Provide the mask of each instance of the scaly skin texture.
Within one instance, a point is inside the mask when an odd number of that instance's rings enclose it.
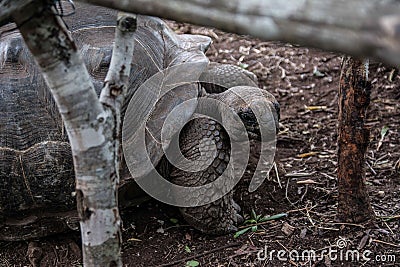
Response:
[[[188,172],[172,166],[170,178],[173,183],[184,186],[200,186],[215,181],[227,168],[230,156],[230,144],[228,135],[220,124],[211,119],[205,118],[196,118],[188,123],[182,130],[179,138],[180,148],[182,153],[186,158],[195,162],[197,167],[205,167],[204,171],[192,172]],[[233,201],[233,192],[230,192],[222,198],[210,204],[192,208],[179,208],[186,221],[199,230],[211,234],[221,234],[236,231],[237,215]],[[211,154],[215,146],[217,153],[210,166],[205,162],[212,156]],[[212,142],[200,142],[206,138]],[[189,201],[196,201],[196,199],[189,199]],[[192,197],[197,199],[197,196]]]
[[[200,79],[202,85],[206,92],[212,94],[216,94],[221,93],[225,91],[229,88],[236,86],[252,86],[257,87],[257,78],[255,74],[244,69],[234,65],[224,64],[220,64],[211,62],[206,70],[201,74]]]

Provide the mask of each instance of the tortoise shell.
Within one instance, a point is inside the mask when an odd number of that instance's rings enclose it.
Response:
[[[0,239],[12,240],[35,237],[59,231],[68,227],[66,218],[75,218],[75,183],[71,151],[61,118],[48,88],[21,36],[17,30],[9,31],[14,26],[10,24],[1,28],[0,51]],[[127,102],[132,98],[143,83],[153,75],[166,68],[189,60],[203,62],[209,62],[204,53],[210,44],[210,38],[202,36],[176,35],[161,19],[138,15],[138,28],[136,34],[131,76],[129,82]],[[64,18],[81,53],[96,89],[99,95],[111,58],[116,20],[116,12],[108,9],[80,4],[73,16]],[[164,119],[175,106],[198,95],[200,88],[197,84],[179,86],[171,91],[157,103],[146,128],[147,148],[141,152],[147,152],[155,166],[163,155],[160,146],[160,128]],[[133,183],[127,170],[123,167],[121,177],[120,198],[130,198],[126,203],[136,203],[135,199],[142,199],[144,194],[129,185]],[[195,101],[188,109],[185,116],[190,117],[196,108]],[[42,224],[42,229],[33,227]],[[60,224],[49,223],[59,220]],[[126,108],[126,104],[123,109],[123,116]],[[177,125],[176,131],[182,126]]]

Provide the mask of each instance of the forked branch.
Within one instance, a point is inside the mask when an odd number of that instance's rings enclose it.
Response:
[[[29,4],[22,11],[13,13],[13,18],[19,27],[25,41],[39,66],[55,100],[64,122],[71,146],[74,162],[76,181],[77,202],[81,228],[83,252],[83,262],[85,266],[121,266],[120,253],[121,240],[120,219],[117,202],[118,166],[118,159],[119,143],[114,136],[120,127],[120,110],[125,94],[133,53],[133,33],[137,27],[135,17],[120,14],[118,26],[116,30],[116,40],[113,53],[113,59],[102,94],[102,102],[98,99],[89,75],[73,41],[61,19],[55,15],[54,8],[48,5],[49,1],[36,1]],[[30,18],[29,23],[25,23],[26,18]]]

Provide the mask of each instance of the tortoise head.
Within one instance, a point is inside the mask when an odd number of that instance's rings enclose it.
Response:
[[[261,134],[260,127],[268,126],[271,120],[271,114],[272,116],[276,133],[279,131],[280,105],[274,98],[267,97],[264,99],[256,99],[251,102],[251,105],[248,105],[237,108],[233,106],[233,109],[238,115],[242,121],[247,131],[249,138],[261,141]],[[258,109],[257,116],[253,111],[254,109]]]
[[[262,134],[260,129],[260,125],[253,111],[249,106],[248,108],[242,109],[237,113],[242,121],[247,131],[247,133],[250,139],[255,139],[253,140],[261,141],[262,139]],[[277,112],[273,112],[273,116],[275,121],[275,128],[276,132],[278,131],[278,127],[279,121],[278,123],[279,113]],[[275,105],[274,103],[275,110],[279,109],[279,104]]]
[[[280,106],[272,94],[265,90],[250,86],[237,86],[239,87],[234,87],[220,94],[214,95],[212,96],[220,101],[222,106],[229,107],[230,111],[224,110],[220,111],[222,122],[225,127],[229,125],[231,132],[230,138],[236,139],[238,141],[245,140],[245,136],[243,132],[243,124],[247,132],[249,139],[257,140],[259,141],[270,140],[270,137],[275,138],[279,126]],[[240,118],[241,122],[238,121]]]

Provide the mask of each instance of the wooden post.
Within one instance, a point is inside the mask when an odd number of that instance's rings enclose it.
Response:
[[[337,217],[340,221],[345,222],[357,223],[367,221],[374,218],[374,214],[371,207],[365,181],[364,163],[365,159],[365,155],[369,142],[369,131],[365,126],[366,111],[370,102],[371,83],[368,80],[368,63],[357,60],[351,57],[345,57],[342,62],[339,90],[338,159],[338,189],[339,193],[338,200]]]

